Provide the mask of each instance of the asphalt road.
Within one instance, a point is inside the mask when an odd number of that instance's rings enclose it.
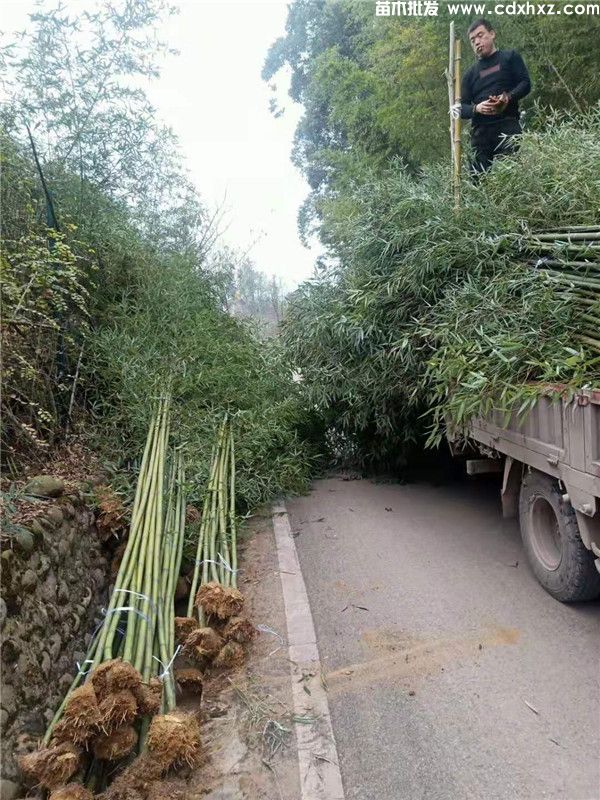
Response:
[[[537,584],[526,564],[516,522],[502,520],[496,486],[478,483],[434,487],[426,484],[400,485],[330,479],[316,483],[312,494],[287,503],[313,615],[347,800],[542,800],[599,800],[600,788],[600,603],[565,606],[554,600]]]

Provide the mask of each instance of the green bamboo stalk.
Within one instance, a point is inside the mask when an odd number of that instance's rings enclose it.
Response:
[[[527,249],[539,253],[551,253],[558,256],[562,253],[567,253],[570,255],[583,254],[587,254],[595,259],[600,251],[600,246],[597,244],[563,244],[557,245],[549,243],[538,242],[529,244]]]
[[[136,586],[142,597],[138,607],[141,613],[137,622],[132,664],[140,671],[144,680],[149,680],[152,667],[152,652],[157,613],[156,592],[158,573],[158,561],[162,523],[162,498],[165,450],[168,437],[168,414],[170,402],[166,400],[163,404],[157,457],[152,482],[151,498],[147,509],[144,541],[139,561],[140,565],[138,576],[142,581]]]
[[[176,527],[178,523],[179,509],[174,496],[174,488],[176,473],[179,469],[178,454],[174,454],[171,465],[168,496],[163,538],[160,558],[161,562],[161,568],[158,601],[158,628],[156,634],[156,640],[157,658],[163,666],[165,673],[162,677],[163,684],[162,703],[163,712],[174,707],[175,695],[175,688],[171,669],[166,669],[171,659],[170,648],[169,622],[173,620],[174,610],[169,591],[171,583],[170,578],[170,571],[173,566],[172,554],[176,546]]]
[[[183,553],[185,535],[186,513],[186,496],[185,485],[186,477],[183,453],[180,453],[180,479],[179,483],[180,495],[178,525],[178,542],[174,557],[174,564],[171,571],[171,594],[174,604],[174,596],[181,568]],[[174,652],[175,640],[174,611],[174,605],[173,604],[173,613],[170,628],[170,651]]]
[[[600,231],[595,231],[588,230],[584,231],[573,231],[555,232],[535,234],[535,238],[542,241],[563,241],[566,239],[567,242],[587,240],[592,241],[600,241]]]
[[[578,336],[578,340],[582,342],[591,348],[596,350],[596,351],[600,352],[600,341],[592,336],[582,334]]]
[[[220,581],[223,586],[228,586],[230,581],[230,573],[225,566],[230,564],[229,547],[227,539],[227,501],[226,482],[225,477],[227,469],[229,449],[229,437],[227,437],[227,427],[226,420],[223,424],[224,429],[223,432],[224,437],[218,475],[218,508],[219,530],[219,561]]]
[[[144,619],[139,614],[147,615],[147,611],[143,607],[142,599],[136,595],[145,594],[147,589],[145,575],[147,568],[146,556],[148,547],[148,538],[157,500],[157,491],[158,471],[160,467],[160,453],[162,445],[164,420],[167,404],[161,400],[158,415],[159,421],[156,431],[155,447],[151,467],[151,471],[148,477],[148,501],[145,506],[145,515],[139,519],[141,540],[137,559],[135,565],[135,572],[130,579],[131,583],[128,588],[137,593],[129,595],[131,599],[131,606],[136,610],[131,612],[128,620],[124,659],[128,661],[141,670],[141,657],[139,653],[139,636],[147,633],[147,629]]]
[[[205,560],[205,565],[210,567],[210,572],[213,580],[220,582],[220,576],[216,563],[217,559],[216,546],[219,526],[218,513],[218,480],[221,461],[223,451],[224,425],[222,424],[219,431],[218,438],[215,472],[211,486],[211,507],[209,524],[208,551],[208,561]]]
[[[187,615],[189,617],[193,616],[194,602],[200,579],[201,568],[203,559],[203,549],[205,546],[208,524],[209,513],[210,493],[206,491],[203,503],[202,517],[199,530],[194,569],[188,602]]]
[[[600,267],[600,262],[593,262],[588,260],[584,261],[571,261],[551,260],[539,265],[539,269],[559,269],[560,271],[571,272],[578,274],[583,270],[598,271]]]
[[[538,232],[541,233],[555,235],[556,231],[562,233],[571,231],[575,232],[582,231],[589,231],[593,232],[598,231],[600,232],[600,225],[590,225],[584,224],[582,225],[562,226],[553,228],[551,232],[546,230]]]
[[[164,689],[163,694],[163,712],[174,710],[176,704],[174,676],[170,664],[174,655],[174,601],[176,582],[179,572],[182,552],[185,523],[185,503],[184,486],[185,476],[182,457],[179,452],[174,459],[177,472],[177,495],[171,508],[171,516],[172,520],[171,529],[166,532],[163,550],[163,572],[161,584],[162,595],[160,604],[161,612],[161,624],[158,631],[159,647],[160,652],[159,657],[166,670],[163,680]]]
[[[551,270],[545,270],[539,270],[552,279],[561,282],[569,282],[579,286],[585,287],[596,288],[600,289],[600,280],[596,281],[592,279],[575,276],[571,276]]]
[[[236,479],[235,454],[233,430],[230,426],[230,465],[229,522],[231,541],[231,566],[232,570],[231,577],[231,585],[237,589],[237,539],[236,516],[235,501]]]
[[[107,611],[108,625],[103,626],[101,633],[99,646],[94,661],[93,668],[95,668],[104,660],[111,659],[114,636],[119,622],[120,614],[115,613],[117,607],[124,604],[123,600],[129,597],[135,600],[134,595],[127,595],[123,590],[130,589],[133,573],[137,569],[143,534],[141,520],[134,507],[127,546],[117,575]],[[160,403],[159,408],[154,418],[149,431],[145,452],[136,489],[136,497],[138,505],[146,501],[151,491],[150,478],[156,456],[158,443],[158,429],[160,417]],[[136,614],[132,611],[128,621],[134,628]],[[136,608],[137,603],[126,603]],[[131,628],[128,623],[128,634]]]
[[[598,315],[590,313],[591,309],[587,309],[581,312],[580,317],[585,320],[598,325],[598,330],[600,330],[600,311]]]
[[[160,560],[164,521],[163,516],[163,506],[164,474],[166,451],[169,434],[169,423],[165,408],[164,435],[159,461],[156,497],[156,513],[154,519],[153,535],[150,550],[150,567],[148,584],[151,592],[150,596],[142,602],[148,610],[148,618],[144,667],[141,671],[144,680],[148,681],[151,677],[153,665],[152,661],[154,637],[158,624],[158,614],[160,606]]]

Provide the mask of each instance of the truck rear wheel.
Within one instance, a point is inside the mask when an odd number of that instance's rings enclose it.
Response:
[[[600,574],[596,569],[591,554],[585,547],[580,536],[575,511],[569,502],[564,500],[557,481],[533,469],[524,475],[521,486],[519,512],[521,535],[530,565],[539,582],[553,597],[563,602],[571,602],[595,599],[600,596]]]

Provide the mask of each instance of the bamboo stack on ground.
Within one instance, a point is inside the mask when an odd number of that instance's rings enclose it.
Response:
[[[160,688],[162,708],[167,712],[175,707],[175,686],[172,667],[174,655],[174,595],[182,557],[185,520],[184,469],[182,453],[175,452],[171,460],[169,486],[165,494],[165,478],[170,422],[170,397],[161,400],[150,424],[133,503],[129,536],[102,625],[96,633],[86,659],[46,733],[44,744],[49,743],[75,691],[84,682],[92,682],[107,662],[119,659],[131,666],[145,687]],[[140,701],[138,710],[144,711],[144,703]],[[144,724],[140,741],[144,739]]]
[[[209,479],[203,505],[203,510],[195,561],[195,565],[187,612],[189,618],[193,616],[198,590],[212,581],[227,589],[237,590],[237,535],[235,505],[235,482],[236,478],[234,436],[230,422],[226,415],[218,431],[216,444],[213,453]],[[205,622],[203,610],[199,607],[197,611],[201,624]]]
[[[585,226],[581,225],[554,229],[533,234],[527,240],[526,247],[528,252],[535,254],[536,258],[531,262],[534,267],[542,272],[558,291],[569,297],[574,303],[578,312],[577,323],[579,341],[594,352],[600,353],[600,226]]]

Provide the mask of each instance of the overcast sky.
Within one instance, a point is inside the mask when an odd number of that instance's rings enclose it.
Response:
[[[282,90],[278,93],[285,106],[285,114],[276,120],[270,112],[268,104],[271,93],[260,74],[269,45],[284,32],[288,4],[280,0],[174,0],[181,12],[167,21],[162,35],[180,54],[165,61],[160,79],[150,85],[149,94],[160,116],[177,134],[193,181],[207,202],[214,206],[226,197],[228,229],[225,235],[226,242],[244,250],[254,242],[250,254],[260,270],[280,276],[289,288],[310,275],[317,253],[304,248],[298,238],[296,220],[298,208],[308,191],[307,185],[290,161],[293,135],[300,113]],[[27,27],[27,14],[34,9],[34,0],[0,0],[0,28],[5,32]],[[85,0],[67,0],[66,5],[79,10],[87,5]]]

